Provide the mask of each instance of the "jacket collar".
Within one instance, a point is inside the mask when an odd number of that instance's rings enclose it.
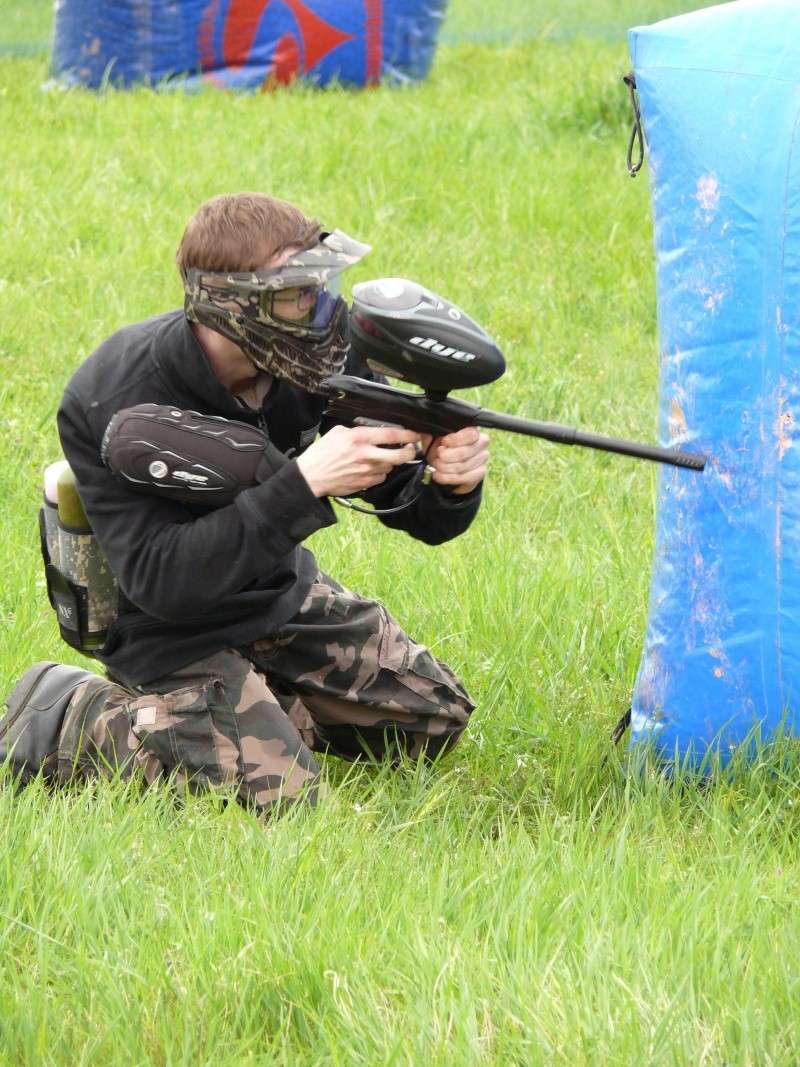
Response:
[[[276,379],[264,399],[260,410],[255,410],[243,404],[219,382],[182,309],[165,315],[160,328],[155,332],[152,343],[152,357],[162,377],[168,385],[171,397],[176,406],[246,422],[256,422],[263,428],[269,424],[270,433],[289,447],[302,429],[314,427],[319,423],[327,403],[326,398],[311,394],[287,381]]]
[[[175,403],[199,411],[235,418],[257,413],[242,406],[235,397],[218,380],[182,309],[166,316],[162,325],[153,338],[153,358],[161,374],[167,381],[175,397]]]

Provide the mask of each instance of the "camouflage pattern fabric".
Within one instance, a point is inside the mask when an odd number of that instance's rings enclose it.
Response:
[[[287,380],[311,393],[319,393],[323,379],[343,371],[348,348],[347,329],[347,306],[344,300],[329,298],[333,312],[319,325],[275,319],[268,310],[263,296],[291,287],[311,285],[324,286],[340,273],[360,260],[371,248],[336,230],[323,236],[317,244],[291,257],[281,267],[251,272],[210,272],[192,267],[183,273],[185,296],[184,306],[187,319],[204,325],[236,343],[261,370]]]
[[[320,573],[296,617],[269,637],[238,650],[224,650],[148,684],[146,693],[138,694],[89,673],[75,689],[58,723],[49,724],[47,750],[26,757],[25,778],[41,769],[48,780],[63,782],[100,775],[140,776],[146,785],[168,776],[179,789],[222,791],[258,811],[273,811],[301,799],[313,804],[318,800],[319,765],[312,752],[330,752],[349,760],[364,758],[432,757],[452,746],[461,735],[474,705],[456,677],[425,648],[408,637],[380,604],[358,597]],[[17,738],[24,729],[25,711],[14,725]]]
[[[58,537],[58,562],[53,564],[78,589],[79,618],[70,620],[64,617],[65,607],[57,603],[56,607],[59,623],[78,632],[82,649],[87,651],[101,647],[105,641],[108,629],[119,613],[119,589],[116,579],[95,535],[91,531],[81,532],[59,526]]]
[[[185,287],[188,295],[198,299],[205,292],[222,297],[237,289],[245,296],[312,284],[324,286],[341,273],[358,262],[371,250],[371,246],[358,241],[338,230],[323,235],[317,244],[290,257],[282,266],[258,271],[234,272],[210,272],[195,268],[188,269],[184,274]]]
[[[313,732],[313,749],[332,752],[347,759],[396,757],[402,752],[413,758],[432,757],[457,742],[475,705],[450,669],[404,632],[380,603],[359,597],[320,572],[298,614],[272,636],[244,648],[243,652],[276,688],[284,685],[306,712],[305,727]]]
[[[26,672],[6,699],[8,712],[0,722],[0,762],[5,763],[17,783],[23,785],[39,772],[48,783],[66,782],[99,774],[127,778],[138,768],[148,783],[159,777],[164,769],[142,745],[135,728],[140,708],[152,706],[153,698],[143,698],[88,671],[53,663],[38,663]],[[45,678],[50,687],[45,700],[38,699]],[[53,685],[53,674],[58,674],[57,684]]]

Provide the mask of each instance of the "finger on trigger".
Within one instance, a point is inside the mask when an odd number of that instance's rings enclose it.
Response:
[[[397,465],[414,461],[417,457],[417,450],[415,445],[408,444],[392,450],[391,455],[391,460],[392,464]]]
[[[420,442],[420,434],[416,431],[410,430],[400,427],[393,427],[388,426],[372,428],[375,436],[369,439],[376,444],[407,444]]]
[[[416,451],[413,445],[390,446],[384,445],[373,445],[366,457],[371,462],[384,465],[389,469],[394,466],[408,462],[416,456]]]

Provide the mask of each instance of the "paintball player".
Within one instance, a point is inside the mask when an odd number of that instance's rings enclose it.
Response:
[[[169,772],[192,787],[232,787],[240,801],[263,811],[299,797],[316,800],[319,767],[314,753],[329,752],[346,759],[434,756],[457,742],[475,705],[453,673],[399,627],[382,605],[354,594],[321,572],[305,541],[337,520],[328,498],[354,494],[379,509],[405,508],[380,516],[382,522],[431,545],[464,533],[478,510],[488,456],[488,438],[473,426],[436,440],[396,427],[334,425],[322,415],[327,402],[318,389],[324,377],[343,372],[374,380],[375,375],[347,348],[347,304],[333,290],[339,274],[370,250],[337,230],[328,234],[291,204],[260,194],[221,195],[201,205],[186,227],[176,256],[185,291],[185,306],[113,333],[78,369],[67,385],[57,417],[60,438],[93,531],[120,587],[120,610],[97,654],[109,677],[56,664],[38,664],[26,673],[8,699],[10,729],[0,744],[0,759],[12,750],[23,781],[40,768],[57,779],[109,769],[126,775],[138,768],[148,782]],[[105,430],[115,413],[139,404],[165,405],[258,426],[283,455],[271,476],[217,509],[134,491],[105,465],[101,452]],[[434,474],[421,491],[421,453]]]

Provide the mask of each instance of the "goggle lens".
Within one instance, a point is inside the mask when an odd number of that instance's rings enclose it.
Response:
[[[317,285],[304,285],[264,293],[264,304],[266,312],[274,319],[288,322],[301,323],[307,323],[312,320],[320,296],[322,292],[322,287]]]
[[[317,330],[327,330],[339,306],[339,300],[329,292],[327,288],[317,285],[309,285],[264,293],[261,306],[276,323],[283,322],[289,325],[298,325]]]

